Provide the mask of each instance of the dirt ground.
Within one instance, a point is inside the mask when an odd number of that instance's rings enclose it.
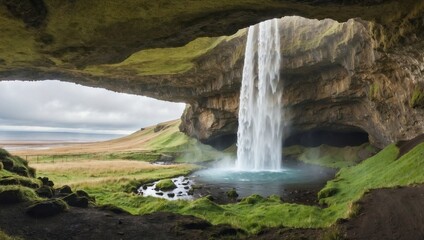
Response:
[[[379,240],[383,239],[387,240],[391,239],[395,240],[420,240],[424,239],[424,185],[389,189],[382,189],[374,190],[366,194],[363,199],[359,202],[361,209],[358,216],[341,224],[342,229],[346,232],[348,239],[362,240],[363,239],[371,240],[372,239]]]
[[[185,216],[169,213],[157,213],[140,216],[134,216],[122,213],[118,214],[109,211],[96,209],[92,207],[85,209],[71,207],[67,212],[48,218],[36,219],[28,216],[24,213],[26,205],[22,204],[16,204],[14,205],[0,205],[0,229],[11,235],[20,236],[26,239],[36,240],[40,239],[60,239],[62,240],[79,239],[101,240],[128,239],[223,239],[228,238],[232,239],[244,236],[243,232],[226,225],[212,225],[206,221],[190,216]]]

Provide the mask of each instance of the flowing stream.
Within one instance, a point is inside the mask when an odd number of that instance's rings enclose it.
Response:
[[[283,110],[281,106],[282,92],[282,84],[280,84],[280,66],[281,62],[280,47],[280,37],[278,27],[278,19],[274,19],[263,22],[249,28],[246,47],[241,92],[240,99],[238,138],[237,143],[238,148],[237,152],[236,169],[243,171],[281,171],[282,143],[283,134],[282,123]]]

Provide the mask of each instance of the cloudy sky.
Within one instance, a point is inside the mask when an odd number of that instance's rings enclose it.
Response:
[[[186,104],[180,103],[173,103],[140,96],[112,92],[104,89],[85,87],[80,85],[52,80],[39,82],[5,81],[0,81],[0,131],[11,130],[28,130],[78,132],[95,133],[97,132],[127,134],[135,131],[142,127],[150,126],[161,122],[179,118]]]

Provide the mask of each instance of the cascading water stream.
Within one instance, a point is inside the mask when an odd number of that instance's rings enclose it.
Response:
[[[249,27],[246,47],[241,92],[240,97],[238,138],[237,143],[238,148],[237,153],[236,168],[240,170],[249,171],[277,171],[281,169],[282,146],[283,129],[282,128],[282,120],[283,110],[281,106],[282,92],[282,84],[280,84],[280,66],[281,62],[280,47],[280,38],[277,18]]]

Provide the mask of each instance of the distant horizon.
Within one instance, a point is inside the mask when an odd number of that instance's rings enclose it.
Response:
[[[180,118],[186,103],[179,103],[163,101],[143,96],[115,92],[100,88],[94,88],[56,80],[36,81],[26,81],[13,80],[0,82],[0,131],[48,132],[65,133],[110,134],[128,135],[142,128]]]

